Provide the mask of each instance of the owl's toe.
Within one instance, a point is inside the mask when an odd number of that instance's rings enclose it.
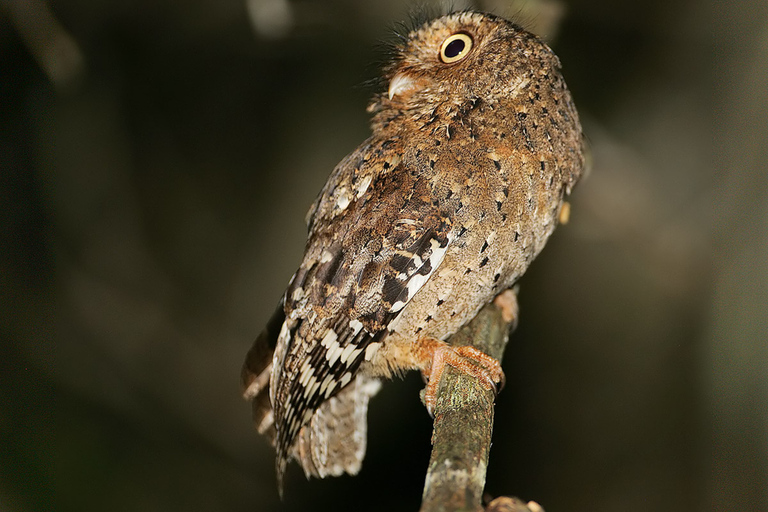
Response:
[[[471,346],[452,347],[444,342],[436,340],[429,340],[433,348],[432,353],[424,374],[428,374],[428,381],[425,391],[424,401],[430,415],[434,415],[434,411],[436,403],[438,386],[447,365],[452,367],[466,374],[477,378],[483,387],[497,394],[498,390],[497,383],[503,385],[505,378],[504,373],[498,360]]]

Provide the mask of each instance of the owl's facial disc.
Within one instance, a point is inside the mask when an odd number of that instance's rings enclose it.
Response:
[[[388,97],[391,101],[394,96],[402,94],[413,89],[416,85],[413,79],[407,74],[403,72],[399,72],[391,79],[388,90]]]

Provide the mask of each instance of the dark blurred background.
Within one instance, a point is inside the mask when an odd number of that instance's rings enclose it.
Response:
[[[255,433],[238,385],[241,362],[299,261],[305,237],[304,214],[334,165],[368,135],[366,104],[383,58],[381,44],[414,8],[408,1],[310,0],[112,0],[0,0],[0,511],[176,511],[417,510],[430,447],[431,421],[418,399],[419,375],[389,383],[371,405],[368,455],[359,477],[307,482],[294,464],[288,474],[286,500],[281,506],[276,492],[273,449]],[[521,321],[505,355],[507,387],[499,397],[487,492],[536,500],[549,511],[635,511],[768,510],[768,7],[764,0],[711,3],[692,0],[549,0],[514,2],[480,1],[474,6],[517,19],[547,38],[560,56],[592,147],[593,172],[575,191],[570,225],[559,230],[521,283]]]

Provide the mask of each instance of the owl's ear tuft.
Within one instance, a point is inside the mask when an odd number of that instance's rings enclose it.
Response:
[[[443,15],[447,14],[452,11],[438,5],[428,5],[424,3],[418,3],[410,8],[410,12],[408,14],[408,22],[402,23],[403,27],[408,27],[408,33],[418,29],[435,19]]]

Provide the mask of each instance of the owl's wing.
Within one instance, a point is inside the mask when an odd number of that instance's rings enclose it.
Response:
[[[284,299],[281,299],[275,311],[265,327],[254,342],[247,354],[241,372],[241,381],[244,397],[252,403],[252,409],[253,419],[258,431],[269,439],[274,441],[275,433],[272,408],[269,398],[269,383],[272,370],[272,361],[278,337],[285,319]]]
[[[317,408],[351,382],[362,362],[371,359],[392,322],[439,266],[454,236],[452,220],[432,199],[429,182],[399,164],[395,169],[372,178],[366,190],[351,202],[342,201],[330,206],[327,201],[338,201],[333,192],[321,198],[318,208],[323,211],[339,210],[331,217],[325,215],[323,222],[314,221],[304,259],[286,292],[285,303],[286,319],[279,334],[273,362],[273,375],[270,390],[277,436],[276,442],[278,475],[282,475],[291,449],[302,427],[308,423]]]

